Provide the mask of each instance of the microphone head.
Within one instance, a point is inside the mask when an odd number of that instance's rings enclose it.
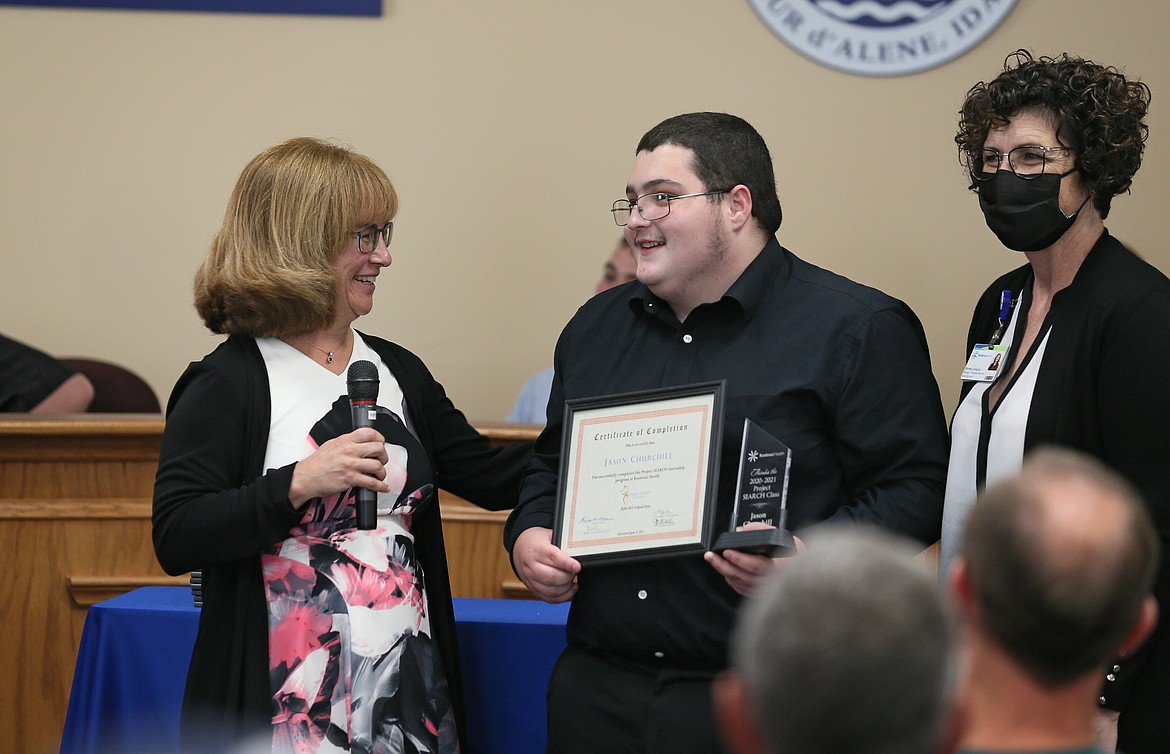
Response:
[[[364,401],[373,402],[377,400],[379,389],[379,379],[376,366],[368,360],[359,360],[350,365],[347,374],[347,391],[350,401]]]

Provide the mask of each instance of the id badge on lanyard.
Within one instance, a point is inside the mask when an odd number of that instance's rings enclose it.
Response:
[[[993,382],[998,378],[1003,359],[1007,351],[1007,346],[984,344],[976,344],[962,372],[962,380],[969,382]]]
[[[1015,302],[1009,289],[1001,292],[1001,302],[999,316],[999,325],[995,332],[987,343],[975,345],[964,367],[961,378],[964,382],[980,382],[987,383],[994,382],[1000,375],[1002,365],[1007,353],[1007,347],[999,344]]]

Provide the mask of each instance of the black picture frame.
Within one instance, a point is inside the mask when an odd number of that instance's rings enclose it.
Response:
[[[584,565],[625,562],[703,553],[710,548],[714,530],[726,382],[719,380],[681,386],[565,401],[565,405],[552,543]]]

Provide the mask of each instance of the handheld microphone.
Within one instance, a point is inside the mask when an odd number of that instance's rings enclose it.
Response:
[[[350,365],[347,374],[347,392],[350,403],[353,428],[373,427],[376,414],[376,404],[379,388],[379,380],[376,366],[371,361],[359,360]],[[373,490],[358,486],[356,490],[356,504],[357,524],[358,530],[371,530],[376,527],[377,511],[377,493]]]

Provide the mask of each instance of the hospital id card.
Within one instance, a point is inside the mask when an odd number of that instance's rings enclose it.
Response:
[[[1008,347],[1001,345],[976,344],[963,370],[961,379],[965,382],[993,382],[998,378]]]

